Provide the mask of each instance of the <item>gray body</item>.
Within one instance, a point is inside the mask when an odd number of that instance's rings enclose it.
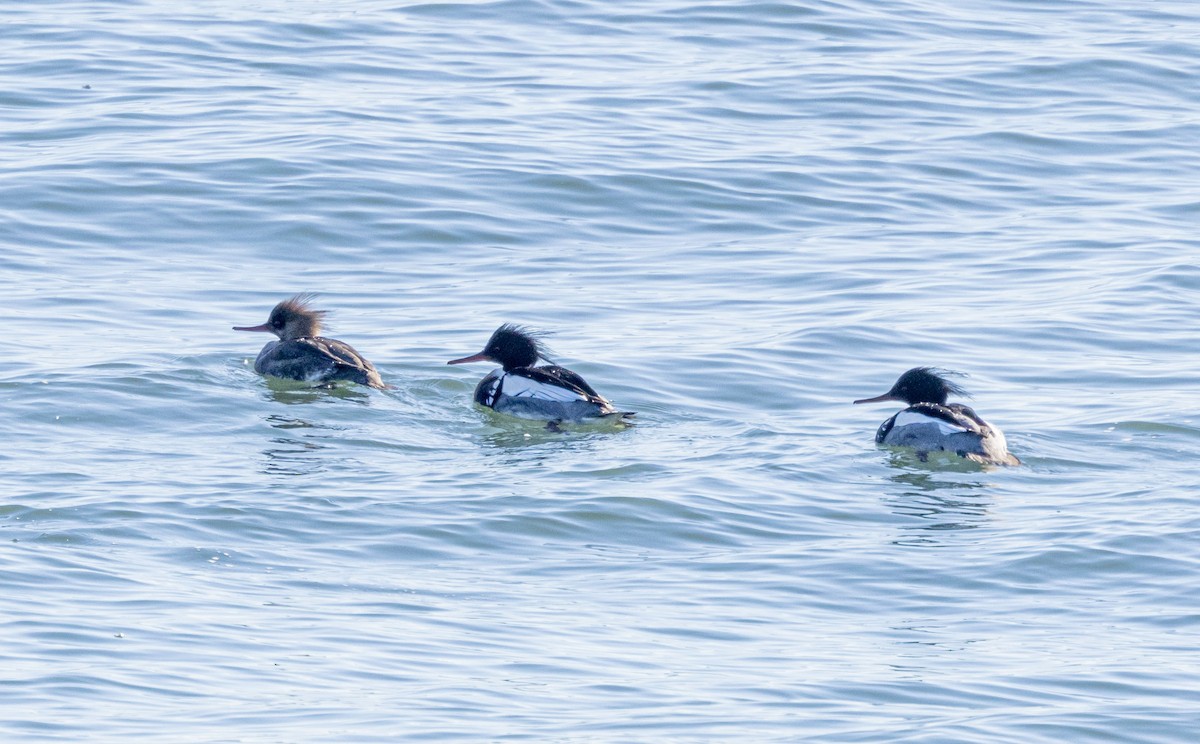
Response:
[[[897,413],[881,425],[876,436],[876,442],[883,445],[915,448],[919,455],[940,451],[952,452],[962,457],[983,463],[1011,465],[1019,464],[1019,460],[1008,452],[1006,440],[1002,431],[984,420],[969,407],[956,403],[943,405],[932,403],[917,403]]]
[[[382,389],[386,387],[374,366],[349,345],[337,340],[319,337],[271,341],[266,344],[256,358],[254,367],[257,373],[283,378],[321,383],[347,381]]]
[[[506,372],[502,369],[495,369],[481,380],[474,392],[474,402],[499,412],[523,418],[548,421],[583,422],[613,417],[622,418],[632,414],[616,410],[608,400],[598,395],[574,373],[561,367],[544,367],[520,369]]]

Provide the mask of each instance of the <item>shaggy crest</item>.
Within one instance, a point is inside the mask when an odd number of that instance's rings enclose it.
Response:
[[[924,402],[945,405],[950,395],[970,397],[969,393],[960,385],[947,378],[952,377],[964,377],[961,373],[933,367],[916,367],[902,374],[886,395],[893,399],[903,400],[911,405]]]
[[[906,374],[923,374],[933,378],[940,382],[943,390],[949,395],[970,398],[974,397],[967,390],[957,383],[947,378],[951,377],[962,378],[968,377],[966,373],[935,367],[918,367],[911,370]]]
[[[311,309],[311,304],[317,295],[305,291],[277,304],[269,316],[268,323],[277,334],[284,338],[299,338],[319,336],[328,311]]]
[[[485,347],[485,351],[495,351],[507,347],[523,346],[532,347],[537,357],[553,364],[552,351],[543,340],[549,333],[542,331],[536,331],[524,326],[513,323],[504,323],[493,333]],[[532,362],[527,367],[536,363],[536,359]]]

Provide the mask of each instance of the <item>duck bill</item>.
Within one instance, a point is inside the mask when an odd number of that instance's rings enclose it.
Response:
[[[265,323],[257,326],[245,327],[233,327],[232,329],[236,331],[267,332],[273,331],[269,324]]]
[[[870,398],[857,400],[853,401],[854,404],[861,404],[891,401],[902,401],[903,399],[889,393],[885,393],[885,394]]]
[[[490,357],[482,351],[480,353],[470,356],[448,361],[447,364],[460,364],[486,361],[490,361]]]

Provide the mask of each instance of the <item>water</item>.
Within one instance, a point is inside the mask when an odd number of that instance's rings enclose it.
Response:
[[[6,741],[634,741],[1193,742],[1200,725],[1196,368],[1200,12],[1189,2],[812,2],[558,2],[111,2],[0,3],[0,272],[7,332],[0,346],[0,545],[0,731]],[[558,358],[639,419],[633,428],[552,433],[473,410],[469,393],[487,367],[446,367],[507,320],[551,331]],[[893,407],[852,405],[919,363],[963,370],[977,409],[1004,428],[1024,467],[983,471],[876,449],[871,436]],[[263,339],[228,329],[262,322],[273,303],[303,289],[319,291],[333,331],[372,359],[395,390],[311,391],[258,378],[250,364]]]

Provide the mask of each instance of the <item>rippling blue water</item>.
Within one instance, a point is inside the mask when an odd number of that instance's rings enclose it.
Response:
[[[1200,519],[1197,515],[1196,317],[1200,274],[1200,10],[1191,2],[747,2],[514,0],[447,2],[0,2],[0,272],[7,332],[0,343],[0,545],[0,732],[7,741],[648,741],[1193,742],[1200,727]],[[552,433],[472,409],[471,388],[487,369],[444,366],[476,350],[504,320],[552,331],[558,358],[639,419],[633,428]],[[963,370],[980,412],[1003,427],[1024,467],[982,471],[875,448],[873,430],[894,409],[850,405],[919,363]],[[371,358],[394,389],[317,391],[258,378],[250,365],[263,339],[228,329],[262,322],[273,303],[300,290],[319,290],[337,335]]]

